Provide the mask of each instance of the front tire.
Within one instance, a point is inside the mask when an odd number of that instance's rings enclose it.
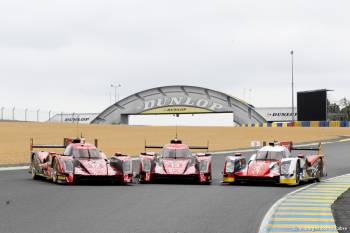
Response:
[[[52,182],[54,183],[58,183],[57,167],[57,163],[56,160],[54,160],[52,174]]]
[[[39,178],[39,176],[38,176],[35,168],[32,163],[31,168],[31,175],[33,180],[38,180]]]

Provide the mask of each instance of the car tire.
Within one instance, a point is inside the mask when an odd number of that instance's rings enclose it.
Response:
[[[321,182],[322,171],[323,171],[322,163],[319,159],[318,163],[319,163],[318,169],[319,168],[316,174],[316,179],[315,177],[316,182]]]
[[[146,181],[145,179],[145,175],[142,175],[140,171],[139,174],[138,180],[137,178],[139,184],[148,184],[152,182],[150,181]]]
[[[296,183],[295,184],[296,186],[300,184],[300,175],[301,171],[300,164],[298,161],[296,168]]]
[[[208,185],[210,185],[212,182],[212,178],[211,171],[209,177],[210,177],[206,183]]]
[[[54,160],[53,165],[52,178],[52,182],[54,183],[58,183],[57,167],[57,164],[56,160]]]
[[[39,178],[39,176],[38,176],[35,168],[33,163],[32,162],[31,169],[31,175],[33,180],[38,180]]]

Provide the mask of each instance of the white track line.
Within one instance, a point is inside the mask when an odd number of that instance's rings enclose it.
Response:
[[[22,170],[29,169],[29,166],[15,166],[13,167],[2,167],[1,166],[0,171],[9,171],[18,170]]]

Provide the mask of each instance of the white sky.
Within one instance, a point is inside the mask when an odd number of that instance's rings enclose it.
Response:
[[[139,91],[158,86],[182,84],[200,86],[222,91],[228,94],[249,100],[256,106],[290,106],[290,87],[291,67],[289,50],[295,49],[295,81],[296,90],[303,90],[323,88],[333,89],[332,98],[339,99],[345,96],[349,97],[350,75],[350,1],[294,0],[290,1],[232,0],[209,1],[178,0],[174,1],[160,0],[93,1],[83,0],[65,1],[1,0],[0,8],[0,105],[22,107],[48,109],[57,111],[100,112],[110,104],[110,83],[121,84],[120,95],[125,97]]]

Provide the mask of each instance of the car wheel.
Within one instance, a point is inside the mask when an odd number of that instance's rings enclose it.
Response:
[[[321,176],[323,169],[321,161],[318,161],[318,170],[316,174],[316,179],[314,179],[318,182],[322,181],[321,180]]]
[[[57,168],[57,164],[56,159],[53,164],[52,179],[53,183],[57,183],[58,181]]]
[[[39,178],[37,174],[36,170],[33,164],[31,166],[31,175],[33,180],[37,180]]]
[[[139,173],[138,182],[140,184],[147,184],[152,182],[150,181],[146,181],[145,179],[146,175]]]
[[[212,177],[210,172],[210,175],[207,177],[209,177],[206,183],[206,184],[210,185],[212,182]]]
[[[296,168],[296,181],[295,185],[299,185],[300,183],[300,176],[301,170],[299,162],[298,161]]]

